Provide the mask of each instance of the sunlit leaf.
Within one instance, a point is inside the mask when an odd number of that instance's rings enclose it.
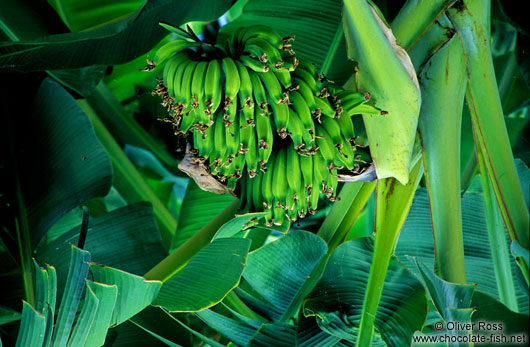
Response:
[[[228,206],[235,198],[227,194],[219,195],[200,189],[195,182],[190,181],[183,200],[180,212],[177,230],[171,244],[171,249],[176,249],[191,237],[211,220]],[[209,211],[206,217],[203,211]]]
[[[237,286],[246,263],[248,250],[250,246],[250,240],[237,238],[218,238],[198,252],[184,268],[165,281],[153,305],[161,306],[170,311],[198,311],[214,305],[222,300],[227,293]]]
[[[141,277],[116,269],[92,263],[90,265],[90,271],[95,282],[111,285],[116,285],[118,289],[118,294],[110,325],[117,325],[122,323],[136,314],[153,302],[159,291],[162,283],[158,281],[148,281]]]

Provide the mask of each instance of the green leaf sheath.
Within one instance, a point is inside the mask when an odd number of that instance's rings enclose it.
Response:
[[[381,297],[383,286],[391,255],[393,252],[398,235],[408,213],[418,182],[423,170],[422,169],[421,161],[418,160],[410,174],[410,179],[408,185],[403,185],[393,178],[379,180],[376,193],[376,208],[375,241],[373,260],[365,293],[361,320],[359,335],[356,346],[365,346],[370,344],[374,331],[374,325],[376,314]]]
[[[508,238],[506,236],[504,223],[492,189],[491,183],[488,178],[482,153],[479,148],[477,152],[478,163],[481,173],[480,178],[482,186],[485,214],[491,252],[496,278],[496,284],[498,288],[500,300],[506,306],[513,311],[518,311],[518,306],[514,280],[510,260],[511,256],[509,250]]]
[[[458,283],[466,283],[465,274],[462,230],[460,184],[460,153],[461,117],[467,79],[462,48],[458,39],[454,37],[450,42],[437,52],[427,63],[420,76],[420,84],[422,92],[422,103],[419,122],[419,131],[422,144],[426,183],[428,188],[433,224],[433,232],[436,248],[437,267],[442,278],[448,281]]]
[[[495,77],[490,46],[490,2],[486,0],[469,0],[449,10],[450,18],[454,24],[459,38],[463,47],[469,81],[468,89],[466,96],[472,118],[476,144],[483,154],[486,170],[490,180],[506,226],[511,239],[515,239],[527,249],[529,244],[529,212],[523,196],[520,183],[516,171],[503,113],[502,107]]]
[[[392,31],[397,40],[397,43],[406,50],[409,51],[431,27],[435,21],[440,17],[447,8],[455,2],[455,0],[433,0],[429,1],[413,0],[407,0],[391,24]]]

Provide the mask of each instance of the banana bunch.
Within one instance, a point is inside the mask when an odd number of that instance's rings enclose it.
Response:
[[[196,162],[234,191],[239,186],[247,211],[267,211],[266,223],[280,225],[287,221],[294,221],[316,211],[321,193],[332,201],[336,200],[337,170],[347,170],[359,174],[364,162],[356,145],[352,116],[358,114],[384,114],[384,112],[369,104],[370,95],[345,90],[317,73],[315,65],[297,59],[290,43],[295,37],[282,37],[270,28],[259,25],[233,29],[225,40],[214,45],[182,39],[169,42],[160,48],[152,61],[148,60],[147,72],[163,65],[163,78],[159,80],[153,94],[159,95],[169,114],[164,120],[172,123],[176,132],[193,138],[193,152]]]

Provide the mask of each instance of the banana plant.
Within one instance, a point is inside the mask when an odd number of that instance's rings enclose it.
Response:
[[[7,0],[7,10],[0,15],[0,69],[15,87],[4,87],[0,172],[9,178],[0,186],[2,209],[0,253],[8,295],[0,301],[0,332],[5,343],[24,345],[146,345],[401,346],[446,334],[458,339],[485,333],[476,329],[460,332],[436,328],[451,323],[502,322],[505,335],[528,335],[528,168],[518,159],[527,124],[530,90],[523,80],[527,75],[517,51],[525,35],[505,17],[505,2],[484,0],[386,1],[354,0],[239,1],[214,3],[158,0],[86,3],[82,0],[47,1],[30,10]],[[18,17],[36,24],[30,31]],[[185,23],[193,20],[214,20],[209,23]],[[30,99],[28,113],[20,108]]]

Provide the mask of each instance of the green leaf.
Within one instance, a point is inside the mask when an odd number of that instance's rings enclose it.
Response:
[[[89,30],[93,28],[102,26],[106,24],[115,22],[134,14],[141,6],[145,4],[146,0],[123,0],[110,2],[102,1],[92,1],[88,3],[80,0],[48,0],[48,2],[54,9],[71,31],[76,32]]]
[[[347,242],[338,247],[331,256],[322,278],[313,291],[304,306],[304,316],[316,316],[319,326],[329,333],[352,342],[361,343],[359,334],[361,318],[365,310],[362,297],[372,295],[368,289],[371,263],[374,256],[374,243],[372,238],[362,238]],[[389,264],[381,294],[374,315],[375,336],[370,341],[376,344],[382,339],[388,346],[400,346],[409,345],[413,334],[415,330],[421,330],[427,316],[428,307],[426,294],[422,285],[412,273],[392,258]]]
[[[460,161],[455,159],[460,157],[460,141],[462,108],[467,82],[466,67],[464,61],[463,52],[458,38],[454,37],[428,61],[419,78],[422,95],[422,102],[418,127],[422,145],[423,161],[425,168],[425,177],[429,195],[438,268],[440,276],[445,280],[457,283],[465,283],[465,273],[461,213],[460,174]],[[447,100],[453,101],[448,104]]]
[[[85,288],[85,295],[82,309],[78,317],[75,325],[68,342],[68,346],[71,347],[85,345],[89,333],[91,329],[95,319],[99,304],[99,300],[88,284]]]
[[[106,66],[94,65],[81,68],[73,69],[47,70],[48,74],[61,84],[71,89],[82,96],[86,97],[91,94],[103,78],[107,69]]]
[[[116,95],[116,90],[111,90],[104,82],[97,85],[93,94],[89,96],[86,100],[101,121],[110,132],[118,143],[123,145],[128,144],[146,149],[152,153],[167,167],[174,170],[177,168],[178,162],[164,147],[143,128],[121,104]],[[140,74],[135,70],[135,75],[148,76],[150,79],[150,86],[153,87],[155,83],[154,76],[147,74]],[[122,84],[129,85],[130,81],[124,80]],[[118,83],[114,80],[108,80],[108,85],[113,82]],[[132,84],[133,92],[133,97],[136,92]]]
[[[269,305],[268,315],[275,320],[288,320],[286,313],[317,265],[324,256],[327,250],[326,244],[321,238],[306,231],[296,230],[276,240],[249,254],[243,277],[252,287]]]
[[[477,283],[477,290],[485,293],[499,300],[500,296],[493,263],[488,236],[482,195],[474,192],[464,194],[462,201],[462,215],[466,272],[466,278],[469,283]],[[415,265],[407,255],[413,256],[431,268],[434,268],[434,252],[429,202],[426,190],[422,188],[417,191],[409,214],[400,234],[395,250],[396,257],[410,269],[414,271]],[[528,313],[528,299],[527,290],[516,286],[519,311]],[[514,260],[511,258],[511,271],[515,275],[517,270]],[[512,282],[517,283],[515,276]]]
[[[192,335],[189,330],[181,326],[177,321],[179,319],[188,324],[197,327],[194,323],[199,321],[196,319],[190,320],[190,314],[171,314],[159,307],[149,306],[129,320],[137,326],[156,334],[174,343],[185,346],[193,346],[195,342]]]
[[[445,281],[433,273],[432,270],[420,262],[416,261],[417,266],[433,302],[441,316],[446,322],[459,322],[466,323],[470,320],[472,311],[471,304],[471,299],[476,286],[475,284],[458,284]],[[460,319],[465,317],[465,322]]]
[[[235,343],[241,346],[246,346],[251,338],[257,330],[243,322],[240,322],[224,316],[209,309],[201,311],[195,313],[200,319],[217,331],[228,338]]]
[[[45,347],[50,346],[53,334],[55,309],[56,308],[57,288],[57,276],[56,271],[54,267],[46,264],[46,270],[48,274],[48,289],[47,316],[47,325],[44,339]]]
[[[33,309],[30,304],[25,301],[24,300],[21,320],[21,324],[19,332],[16,343],[16,347],[40,347],[43,343],[46,325],[46,320],[44,316]]]
[[[34,246],[55,222],[79,204],[98,196],[104,196],[110,188],[112,176],[109,158],[97,139],[90,122],[73,97],[55,82],[47,77],[41,84],[30,110],[30,121],[24,121],[17,130],[26,134],[17,138],[17,148],[26,154],[19,157],[19,161],[24,199],[27,203],[28,217]],[[32,137],[32,141],[21,140]]]
[[[492,332],[496,334],[501,334],[509,336],[516,335],[529,337],[529,318],[528,314],[517,313],[510,310],[507,307],[486,294],[478,291],[474,291],[471,303],[475,310],[472,316],[472,323],[474,323],[475,329],[473,329],[473,335],[486,335],[486,337],[491,337],[492,330],[484,327],[484,325],[492,323],[501,324],[500,331]]]
[[[233,288],[237,286],[246,263],[247,254],[250,246],[251,240],[235,238],[218,238],[195,255],[183,269],[164,282],[159,294],[153,304],[175,312],[199,311],[219,303]]]
[[[80,300],[84,291],[85,285],[85,280],[87,276],[89,267],[87,262],[90,261],[90,253],[71,245],[71,260],[64,292],[58,314],[56,325],[53,333],[52,346],[66,346],[74,320]]]
[[[48,284],[49,286],[49,280],[47,271],[40,267],[34,259],[34,265],[36,276],[35,274],[36,285],[35,292],[36,290],[35,297],[35,310],[42,314],[46,317],[46,310],[49,298],[48,299],[49,291]]]
[[[4,33],[6,37],[12,41],[31,40],[31,39],[54,34],[59,30],[64,28],[58,28],[56,19],[53,13],[47,4],[41,3],[30,6],[21,6],[12,0],[5,0],[3,4],[3,10],[0,14],[0,31]],[[74,69],[70,69],[48,70],[47,73],[57,81],[81,95],[85,96],[91,93],[94,88],[102,79],[107,67],[105,66],[89,66],[84,68]],[[33,24],[29,27],[27,23]]]
[[[355,88],[362,92],[369,92],[377,106],[389,113],[384,117],[377,115],[363,115],[370,146],[370,152],[375,163],[378,178],[396,177],[403,185],[409,181],[409,173],[414,165],[411,161],[421,101],[420,91],[414,68],[408,54],[401,47],[397,46],[391,30],[382,21],[365,0],[346,0],[344,4],[344,24],[349,57],[358,61],[359,72],[348,82],[347,86],[350,90]]]
[[[514,240],[511,244],[511,253],[516,257],[522,257],[528,265],[529,262],[530,264],[529,254],[529,250],[524,248],[519,244],[517,240]]]
[[[165,257],[166,253],[161,244],[154,220],[151,206],[147,203],[137,203],[113,211],[96,218],[90,219],[84,248],[90,252],[92,261],[118,268],[136,274],[143,274]],[[78,244],[80,224],[57,239],[48,244],[40,246],[37,250],[37,259],[42,263],[48,263],[53,265],[59,270],[59,287],[61,287],[66,273],[70,249],[70,244]],[[103,238],[105,242],[101,243]]]
[[[21,319],[21,313],[18,312],[6,307],[1,307],[0,305],[0,326],[4,324],[10,323]]]
[[[112,314],[115,306],[118,293],[118,289],[116,285],[109,285],[88,281],[87,282],[87,287],[92,291],[99,301],[99,304],[91,327],[86,340],[86,344],[89,345],[100,346],[104,344],[108,329],[111,323]]]
[[[156,297],[162,284],[160,281],[148,281],[141,277],[116,269],[99,265],[94,263],[90,263],[90,271],[95,282],[111,285],[116,285],[118,289],[118,294],[111,321],[111,326],[120,324],[127,320],[146,307],[151,304]]]
[[[266,214],[265,212],[259,212],[255,213],[248,213],[241,215],[239,215],[223,225],[217,232],[214,237],[214,239],[232,237],[237,234],[255,225],[260,218]],[[255,230],[251,229],[249,230]]]
[[[120,146],[109,132],[101,121],[88,104],[79,102],[86,111],[94,126],[96,134],[111,158],[114,170],[114,186],[120,194],[129,204],[142,201],[147,201],[151,202],[164,246],[168,247],[177,225],[175,218],[164,204],[148,185],[141,174],[127,157]]]
[[[157,24],[161,21],[178,25],[194,20],[209,20],[216,19],[229,8],[231,2],[227,0],[212,2],[204,0],[194,2],[166,0],[149,0],[142,8],[133,15],[119,22],[109,24],[91,31],[53,35],[26,41],[0,43],[0,70],[21,71],[32,71],[63,68],[73,68],[94,65],[111,65],[125,62],[148,51],[161,39],[167,35],[167,31]]]
[[[286,323],[276,322],[272,324],[264,324],[258,329],[256,333],[249,341],[248,346],[293,346],[297,346],[296,332],[296,328],[293,326]]]
[[[222,347],[225,346],[221,344],[199,333],[188,327],[189,326],[183,323],[178,319],[170,315],[173,319],[177,321],[180,325],[191,333],[199,338],[199,339],[205,343],[214,347]]]
[[[341,2],[330,0],[321,1],[317,0],[296,0],[287,2],[280,0],[263,1],[255,0],[249,0],[243,8],[241,15],[226,28],[253,25],[257,23],[263,23],[273,28],[283,36],[295,36],[292,46],[298,57],[309,62],[316,64],[318,70],[334,81],[339,84],[343,84],[350,75],[344,71],[353,71],[353,65],[346,57],[346,45],[343,35],[343,31],[341,23]]]
[[[227,207],[231,203],[236,199],[227,194],[219,195],[200,189],[195,182],[190,180],[180,211],[177,230],[171,243],[171,250],[175,249],[182,245],[196,233],[206,225],[217,215]],[[205,218],[204,211],[208,211],[208,217]]]

